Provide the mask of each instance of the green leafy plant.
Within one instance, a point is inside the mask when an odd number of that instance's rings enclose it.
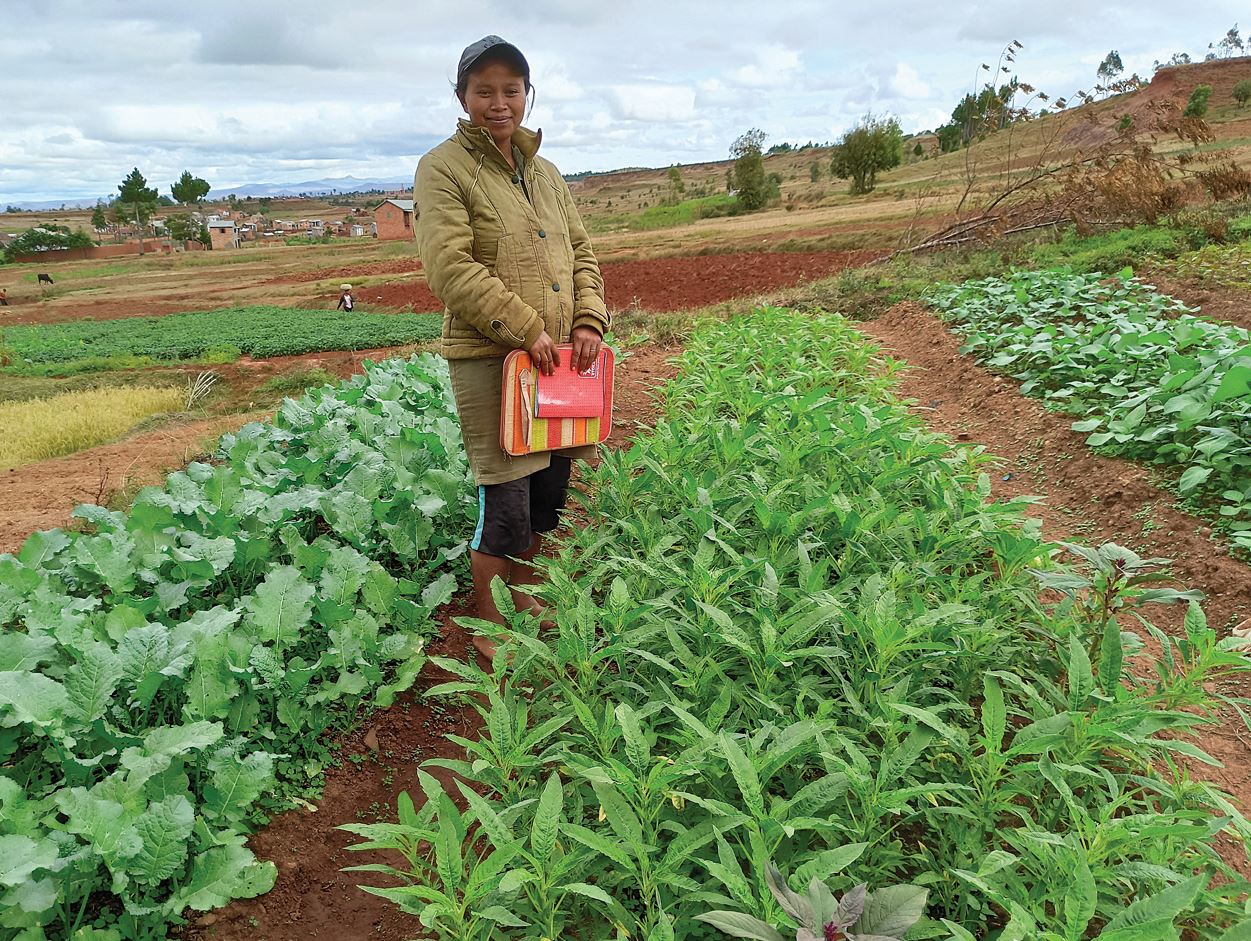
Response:
[[[815,879],[843,900],[858,886],[910,885],[926,892],[927,913],[909,929],[910,937],[1082,939],[1178,884],[1200,879],[1201,890],[1152,916],[1158,936],[1216,937],[1244,921],[1247,883],[1215,850],[1216,831],[1245,846],[1251,827],[1231,799],[1180,762],[1209,764],[1195,733],[1246,704],[1233,689],[1251,665],[1233,643],[1220,640],[1181,590],[1153,581],[1160,566],[1106,546],[1071,568],[1022,516],[1026,503],[989,503],[988,457],[933,435],[892,395],[893,371],[842,316],[767,308],[735,320],[706,323],[693,334],[663,395],[664,415],[628,449],[605,452],[582,497],[597,525],[570,530],[542,566],[554,628],[544,631],[527,615],[513,616],[490,667],[439,661],[454,675],[429,695],[474,703],[483,721],[462,762],[431,765],[455,772],[463,830],[460,881],[433,874],[436,828],[362,831],[366,844],[409,839],[423,858],[394,866],[406,908],[422,918],[428,904],[452,905],[424,916],[436,935],[490,940],[571,937],[709,941],[708,912],[740,912],[771,926],[789,923],[766,878],[771,864],[787,871],[800,892]],[[1167,638],[1149,622],[1152,603],[1190,603],[1186,638]],[[1040,592],[1039,578],[1073,575],[1068,592]],[[514,855],[478,876],[470,875],[501,851]]]
[[[306,310],[272,307],[249,307],[97,321],[79,321],[6,328],[12,370],[20,372],[64,368],[88,360],[107,366],[109,360],[141,357],[153,361],[192,361],[209,356],[214,350],[229,347],[259,358],[327,350],[356,349],[396,346],[438,337],[440,318],[434,315],[402,316],[321,310]]]
[[[1125,270],[1110,278],[1058,269],[942,286],[930,293],[929,300],[965,339],[962,350],[1021,381],[1021,392],[1042,398],[1049,406],[1082,416],[1072,428],[1088,434],[1087,444],[1175,469],[1179,492],[1213,515],[1228,530],[1235,546],[1251,550],[1251,455],[1241,445],[1251,428],[1251,337],[1245,329],[1201,319],[1182,303],[1157,292]]]
[[[416,681],[434,610],[453,596],[472,500],[444,361],[428,356],[367,366],[365,375],[284,402],[271,423],[253,423],[220,441],[215,464],[194,463],[139,493],[128,514],[87,505],[74,510],[85,531],[35,533],[16,555],[0,554],[0,845],[11,864],[0,869],[0,938],[34,938],[37,925],[56,938],[114,925],[128,937],[157,936],[185,910],[203,911],[269,890],[277,874],[273,864],[255,859],[244,839],[263,814],[285,806],[287,796],[314,788],[331,757],[320,733],[350,724],[361,707],[390,704]]]
[[[869,894],[865,882],[854,887],[838,899],[826,884],[814,878],[803,895],[792,890],[779,870],[771,865],[766,869],[766,881],[771,892],[783,910],[797,925],[795,941],[900,941],[923,914],[927,890],[907,885],[885,887]],[[696,916],[697,920],[707,922],[732,937],[754,939],[758,941],[785,941],[782,933],[772,926],[751,916],[729,911],[717,911]]]

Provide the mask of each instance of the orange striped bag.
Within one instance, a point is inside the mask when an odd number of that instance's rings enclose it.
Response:
[[[604,388],[602,414],[571,418],[540,418],[535,415],[537,373],[527,351],[515,350],[505,358],[502,390],[500,432],[502,449],[510,455],[517,456],[545,450],[554,450],[604,442],[611,435],[612,422],[614,359],[613,350],[605,345],[601,347]],[[572,347],[569,343],[557,346],[564,364],[572,354]]]

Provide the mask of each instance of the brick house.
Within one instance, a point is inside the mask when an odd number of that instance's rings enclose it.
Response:
[[[381,240],[410,239],[414,238],[413,227],[414,200],[387,199],[374,209],[374,217],[377,237]]]
[[[234,222],[230,220],[210,218],[207,223],[209,231],[212,249],[217,250],[240,247],[240,240]]]

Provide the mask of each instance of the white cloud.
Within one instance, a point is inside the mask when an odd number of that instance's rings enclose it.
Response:
[[[781,45],[769,45],[756,50],[754,54],[756,61],[741,66],[731,71],[729,76],[733,84],[752,88],[775,88],[792,83],[801,66],[801,58],[798,52]]]
[[[898,63],[893,77],[890,82],[891,89],[899,96],[906,99],[926,99],[931,95],[930,86],[921,77],[914,67],[906,63]]]
[[[652,122],[683,122],[695,116],[695,89],[685,85],[633,84],[629,85],[616,85],[611,88],[613,109],[617,117]]]

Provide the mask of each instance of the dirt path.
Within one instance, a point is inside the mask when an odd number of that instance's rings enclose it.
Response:
[[[424,698],[423,691],[451,677],[428,665],[414,690],[389,709],[380,711],[342,743],[343,766],[327,773],[325,792],[314,810],[302,809],[283,813],[253,837],[250,844],[261,858],[273,860],[280,871],[275,889],[260,898],[240,901],[198,918],[183,936],[190,941],[407,941],[420,930],[414,919],[389,902],[358,890],[357,883],[386,884],[377,874],[343,873],[342,867],[399,860],[379,852],[353,853],[345,848],[359,839],[335,827],[350,822],[394,822],[396,795],[407,790],[419,806],[423,798],[415,774],[421,763],[435,757],[464,757],[458,746],[448,741],[447,734],[472,737],[480,723],[475,711]],[[624,447],[639,428],[652,424],[657,414],[651,390],[675,373],[666,361],[675,351],[654,346],[635,351],[618,366],[614,430],[608,446]],[[471,655],[468,637],[453,619],[468,613],[464,591],[443,615],[442,635],[431,644],[430,653],[463,659]],[[431,769],[446,784],[450,784],[449,774]]]
[[[1084,435],[1069,430],[1074,418],[1045,410],[1039,402],[1020,396],[1013,381],[994,375],[959,353],[960,342],[926,307],[906,301],[860,329],[881,343],[887,353],[910,364],[901,381],[900,394],[913,400],[929,426],[970,444],[982,444],[1000,459],[992,478],[992,493],[998,500],[1035,494],[1045,499],[1029,512],[1042,519],[1047,538],[1095,545],[1111,540],[1146,556],[1170,558],[1176,579],[1186,587],[1200,589],[1208,596],[1203,605],[1210,623],[1220,631],[1251,616],[1251,567],[1230,558],[1208,523],[1177,508],[1173,495],[1154,484],[1148,469],[1128,461],[1099,456],[1085,446]],[[1200,775],[1239,797],[1244,808],[1251,809],[1251,737],[1235,717],[1206,731],[1200,745],[1226,764],[1224,768],[1202,767]],[[1152,606],[1144,613],[1165,631],[1180,632],[1182,605]],[[1245,854],[1241,850],[1226,857],[1238,861],[1246,875]]]

